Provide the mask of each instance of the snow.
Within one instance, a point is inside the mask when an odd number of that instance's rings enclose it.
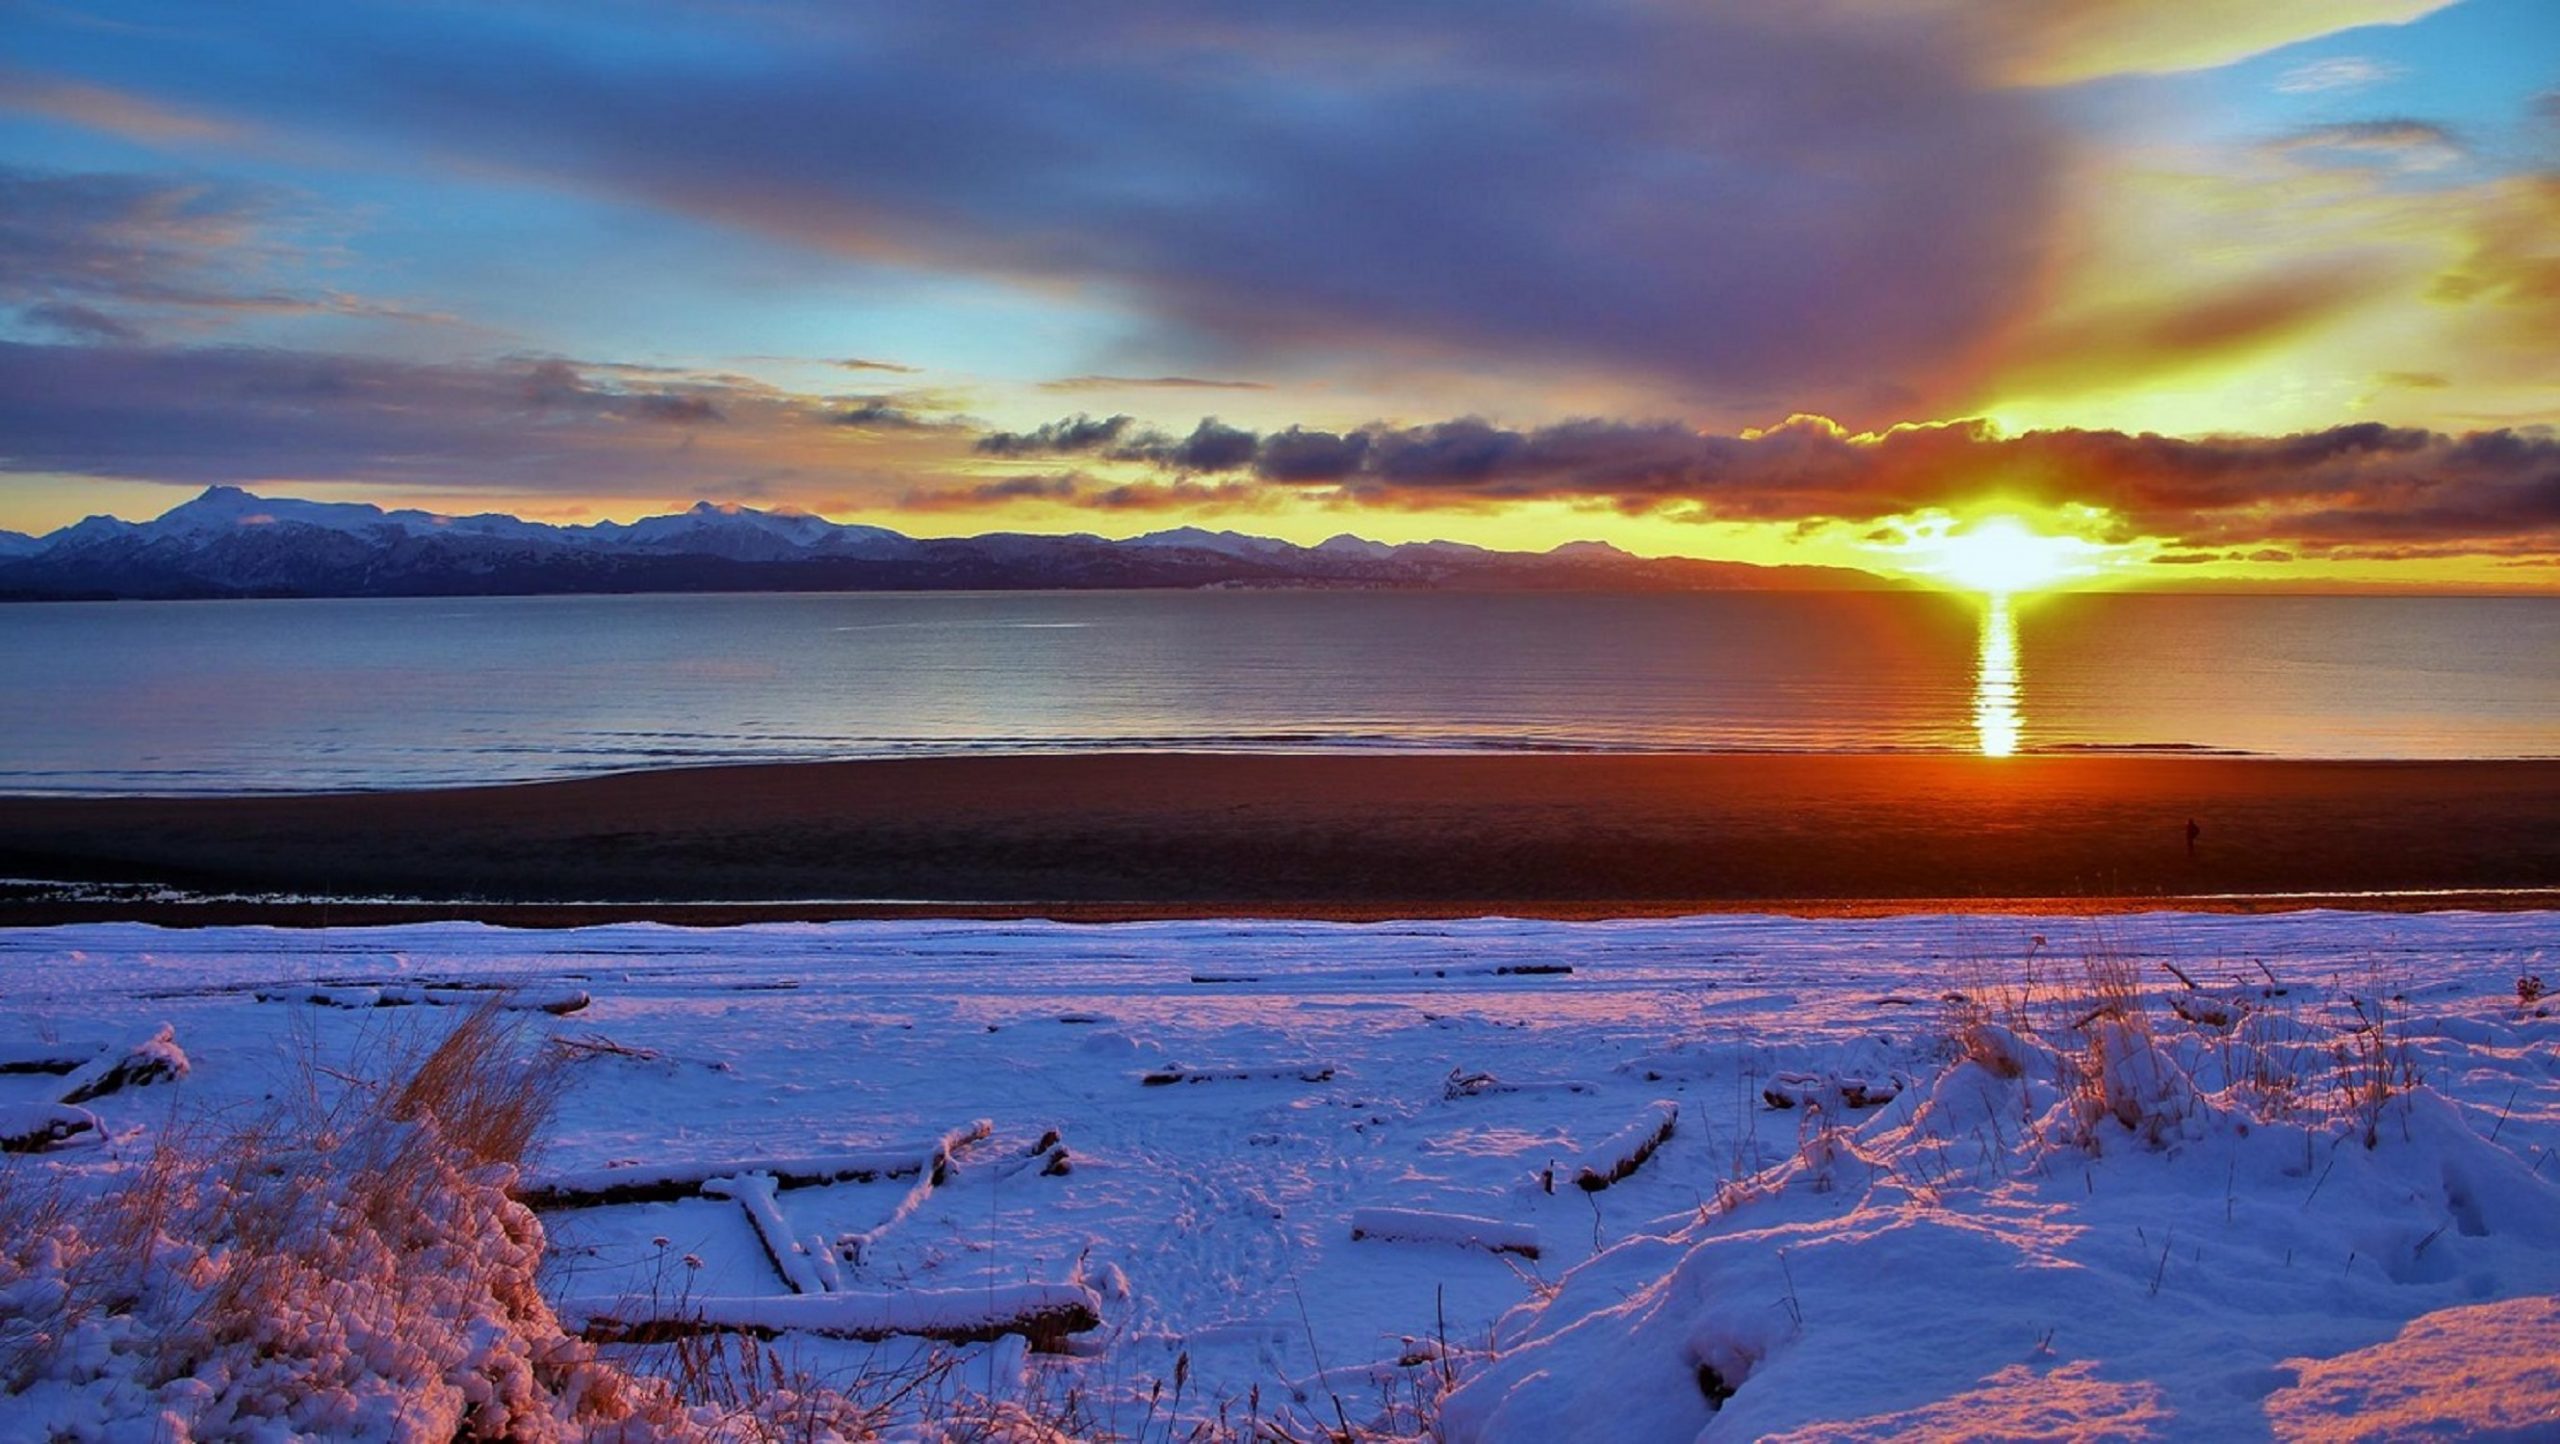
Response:
[[[849,1366],[888,1346],[814,1335],[983,1324],[1004,1305],[1089,1300],[1100,1324],[1069,1339],[965,1345],[965,1378],[1081,1406],[1129,1434],[1182,1367],[1188,1425],[1259,1392],[1324,1424],[1455,1382],[1441,1422],[1450,1441],[1792,1437],[2347,1437],[2560,1432],[2560,1019],[2517,998],[2518,977],[2551,972],[2552,914],[1773,918],[1355,925],[1213,921],[1096,926],[948,921],[520,932],[463,924],[320,931],[92,926],[0,933],[0,1057],[50,1055],[54,1036],[137,1039],[170,1022],[193,1066],[183,1079],[92,1100],[104,1141],[14,1160],[76,1178],[125,1168],[157,1130],[286,1091],[313,1052],[342,1060],[461,1012],[264,1004],[365,973],[590,997],[574,1019],[512,1013],[534,1032],[574,1040],[559,1120],[518,1194],[571,1182],[659,1180],[672,1193],[539,1215],[548,1298],[610,1314],[667,1288],[791,1335],[802,1359]],[[81,1365],[0,1406],[0,1437],[137,1418],[172,1403],[108,1364]],[[1637,1169],[1598,1193],[1567,1186],[1578,1163],[1621,1158],[1676,1111],[1676,1125]],[[441,1343],[380,1376],[438,1399],[446,1363],[505,1353]],[[0,1075],[0,1107],[58,1101],[64,1077]],[[764,1217],[700,1184],[765,1172]],[[524,1310],[451,1302],[490,1328],[533,1329]],[[846,1160],[905,1165],[828,1183]],[[483,1231],[516,1216],[478,1201]],[[324,1329],[299,1344],[357,1348]]]

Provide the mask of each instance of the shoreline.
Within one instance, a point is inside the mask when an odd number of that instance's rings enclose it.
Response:
[[[2560,761],[2321,761],[2162,755],[1675,754],[1290,754],[1087,753],[724,766],[430,791],[205,797],[0,797],[0,877],[175,890],[177,898],[0,897],[0,924],[137,919],[306,922],[474,917],[531,927],[643,917],[704,922],[859,917],[1259,917],[1650,916],[1719,911],[2124,911],[2163,908],[2551,906],[2560,882]],[[2191,858],[2183,834],[2190,816],[2204,829]]]

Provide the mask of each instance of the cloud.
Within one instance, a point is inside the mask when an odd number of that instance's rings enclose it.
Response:
[[[95,308],[70,302],[42,302],[23,308],[19,314],[23,321],[73,341],[110,344],[134,344],[144,339],[140,329]]]
[[[716,404],[701,396],[656,393],[640,395],[631,399],[629,404],[633,414],[646,419],[684,425],[693,425],[724,422],[726,417]]]
[[[840,424],[841,404],[737,381],[699,379],[554,357],[443,364],[244,347],[0,344],[0,469],[124,478],[191,485],[309,480],[405,488],[594,494],[599,478],[643,492],[739,494],[826,479],[928,474],[967,455],[965,437],[940,424],[879,431]]]
[[[926,429],[937,425],[896,404],[888,397],[859,398],[858,403],[832,414],[829,419],[833,425],[864,430],[897,430],[910,431]]]
[[[1266,512],[1282,506],[1287,499],[1247,482],[1202,483],[1186,480],[1130,483],[1085,492],[1080,504],[1107,512]]]
[[[2288,94],[2309,94],[2361,90],[2405,75],[2404,67],[2365,56],[2350,55],[2326,58],[2297,65],[2284,72],[2273,86],[2277,92]]]
[[[1079,375],[1040,383],[1039,389],[1054,392],[1077,392],[1140,389],[1261,391],[1271,389],[1267,383],[1253,381],[1213,379],[1173,375],[1149,377],[1130,377],[1103,375]]]
[[[1029,432],[992,432],[977,438],[973,448],[983,455],[1001,457],[1044,455],[1071,455],[1099,450],[1110,446],[1135,425],[1135,418],[1124,414],[1098,419],[1080,413],[1062,420],[1045,424]]]
[[[2299,131],[2269,144],[2270,151],[2320,164],[2378,165],[2412,173],[2443,170],[2461,162],[2469,152],[2463,142],[2445,126],[2405,117],[2323,125]]]
[[[918,374],[922,368],[888,361],[868,358],[847,358],[834,361],[834,365],[844,369],[860,372],[884,372],[902,374]]]
[[[174,176],[37,170],[0,164],[0,299],[70,308],[139,334],[150,316],[184,315],[196,321],[257,314],[341,315],[424,321],[448,318],[301,283],[314,243],[294,237],[322,229],[295,195],[275,186]]]
[[[919,512],[987,509],[1024,501],[1067,501],[1077,496],[1085,480],[1078,472],[1020,475],[982,483],[936,488],[911,488],[900,496],[897,503],[900,510]]]
[[[282,253],[270,235],[285,205],[284,193],[269,187],[135,174],[50,172],[0,165],[0,294],[16,298],[83,298],[137,304],[223,307],[286,303],[282,297],[252,291]]]
[[[16,68],[0,67],[0,107],[79,125],[143,143],[216,143],[237,141],[246,133],[239,125],[199,113],[175,108],[119,90],[62,79]]]
[[[2189,439],[2101,430],[2049,430],[2008,437],[1979,422],[1901,427],[1862,436],[1812,416],[1761,431],[1712,435],[1675,424],[1591,419],[1521,430],[1469,417],[1414,427],[1377,424],[1342,434],[1298,428],[1256,436],[1208,421],[1184,439],[1146,432],[1124,437],[1111,456],[1173,474],[1130,499],[1180,495],[1237,506],[1251,487],[1302,504],[1420,510],[1561,501],[1690,521],[1872,522],[1934,509],[1966,510],[1993,496],[2015,505],[2100,507],[2115,518],[2117,538],[2169,538],[2192,550],[2280,542],[2345,554],[2392,542],[2560,546],[2560,438],[2541,430],[2497,430],[2459,436],[2363,423],[2286,436]],[[1086,417],[1034,432],[1069,438]],[[1073,496],[1079,505],[1105,505],[1089,487]]]
[[[2212,68],[2325,35],[2361,26],[2406,23],[2447,7],[2455,0],[2251,0],[2244,4],[2161,4],[2156,0],[1941,0],[1932,8],[1965,27],[2006,76],[2025,85],[2063,85],[2111,75],[2167,73]],[[1873,12],[1909,7],[1913,0],[1859,0]]]
[[[2368,302],[2377,273],[2372,263],[2358,258],[2307,261],[2216,285],[2200,279],[2187,288],[2098,303],[2062,307],[2006,340],[2001,386],[2052,395],[2120,386],[2201,366],[2227,364],[2236,356],[2291,340]]]
[[[650,44],[591,44],[602,19],[510,30],[500,46],[462,9],[313,9],[297,18],[290,55],[257,48],[218,74],[169,81],[278,127],[367,144],[425,148],[446,163],[679,213],[839,257],[1044,288],[1075,285],[1131,314],[1129,346],[1179,381],[1353,352],[1410,370],[1512,369],[1635,378],[1757,415],[1778,404],[1900,416],[1966,388],[1969,348],[2022,309],[2060,203],[2066,131],[2035,97],[1984,87],[1965,37],[1877,16],[1680,5],[1606,7],[1573,15],[1509,6],[1250,8],[1203,16],[1138,0],[730,11],[714,31],[689,7],[659,9]]]

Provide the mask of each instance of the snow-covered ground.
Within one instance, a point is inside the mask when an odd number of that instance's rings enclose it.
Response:
[[[2560,976],[2553,914],[2297,915],[1461,923],[841,924],[694,930],[636,924],[541,934],[460,924],[320,932],[92,926],[0,934],[0,1058],[126,1049],[171,1024],[185,1076],[88,1100],[107,1137],[19,1160],[18,1168],[113,1169],[173,1118],[230,1115],[410,1029],[437,1027],[480,983],[517,987],[535,1027],[574,1045],[560,1116],[523,1189],[549,1189],[547,1291],[569,1316],[813,1294],[791,1318],[904,1324],[1093,1299],[1101,1319],[1059,1355],[972,1344],[956,1377],[1149,1437],[1251,1410],[1357,1423],[1458,1380],[1442,1425],[1454,1440],[1890,1437],[1963,1428],[2036,1437],[2407,1436],[2447,1410],[2458,1434],[2560,1437],[2560,1010],[2519,1006],[2520,975]],[[874,1368],[912,1343],[789,1339],[784,1347],[818,1372]],[[0,1074],[0,1118],[62,1097],[64,1077]],[[574,1207],[573,1194],[620,1184],[671,1197]],[[2127,965],[2143,996],[2108,1009]]]

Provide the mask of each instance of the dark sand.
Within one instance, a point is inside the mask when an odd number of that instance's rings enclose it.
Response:
[[[2061,911],[2187,905],[2395,904],[2355,894],[2428,890],[2469,894],[2397,899],[2398,906],[2560,906],[2560,875],[2560,762],[2318,762],[2186,757],[1658,756],[1271,756],[1125,754],[908,760],[679,770],[565,782],[426,792],[198,799],[0,799],[0,874],[333,899],[321,906],[0,900],[0,924],[126,917],[183,922],[350,922],[469,916],[536,925],[648,916],[691,922],[918,913],[1096,918],[1244,914],[1356,918],[1494,913],[1582,916],[1774,907],[1823,912],[2010,905]],[[2183,833],[2190,815],[2204,828],[2192,860]],[[351,906],[390,895],[427,906]]]

